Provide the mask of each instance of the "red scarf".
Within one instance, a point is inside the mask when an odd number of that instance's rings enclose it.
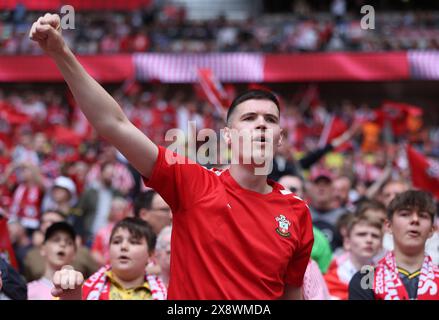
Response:
[[[382,259],[378,263],[375,269],[374,280],[374,292],[376,300],[408,300],[409,296],[406,289],[399,276],[397,269],[393,251],[391,251]],[[439,300],[439,268],[435,265],[434,265],[430,256],[426,255],[422,267],[418,285],[417,298],[419,300]]]
[[[20,184],[17,188],[14,193],[11,207],[10,211],[11,217],[19,219],[24,227],[32,229],[36,229],[39,227],[40,215],[40,208],[42,196],[43,195],[42,191],[39,187],[34,185],[30,186],[24,184]]]
[[[324,276],[328,289],[333,300],[348,300],[349,283],[355,273],[358,271],[352,263],[348,252],[347,252],[335,258],[331,263],[326,274]]]
[[[109,300],[110,287],[110,283],[106,274],[111,268],[108,264],[100,269],[86,280],[82,288],[82,300]],[[145,275],[145,279],[148,283],[150,288],[153,300],[166,300],[167,296],[167,291],[166,287],[159,277],[151,275]]]

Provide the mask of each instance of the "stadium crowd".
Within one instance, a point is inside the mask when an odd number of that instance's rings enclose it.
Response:
[[[138,216],[150,223],[156,236],[172,222],[170,209],[161,197],[144,187],[140,176],[115,149],[97,136],[75,105],[69,94],[59,90],[48,89],[43,92],[34,90],[0,92],[0,194],[2,215],[9,219],[8,227],[20,274],[29,282],[44,278],[45,265],[39,249],[45,242],[45,233],[52,223],[66,220],[74,227],[78,250],[73,265],[87,277],[109,262],[109,241],[112,228],[125,217]],[[336,111],[330,111],[316,95],[303,109],[303,95],[286,95],[279,95],[284,104],[282,125],[286,130],[286,143],[276,156],[271,177],[305,199],[311,208],[314,226],[315,240],[312,257],[326,281],[316,287],[328,285],[329,291],[313,298],[347,298],[347,284],[340,290],[340,280],[333,269],[336,263],[346,262],[347,251],[346,240],[353,227],[349,222],[362,211],[371,211],[380,218],[382,228],[387,206],[396,194],[411,188],[411,176],[403,143],[409,141],[429,157],[437,158],[439,154],[439,131],[437,127],[422,126],[422,116],[410,121],[401,134],[388,136],[388,132],[373,119],[376,110],[364,104],[356,106],[349,101],[342,101]],[[159,85],[147,88],[135,84],[114,89],[112,93],[132,122],[158,144],[170,145],[163,137],[168,129],[179,128],[188,134],[187,121],[195,121],[197,129],[210,128],[218,131],[224,124],[220,116],[192,87],[176,89],[171,86]],[[437,265],[439,257],[439,245],[437,234],[427,243],[427,249]],[[29,287],[35,298],[47,298],[50,293],[41,296],[39,292],[48,286],[47,280]],[[384,233],[383,247],[389,250],[393,247],[389,234]],[[322,132],[328,129],[328,119],[336,118],[326,138]],[[382,257],[381,239],[372,253]],[[161,268],[152,262],[151,271],[160,273]],[[359,267],[353,267],[345,276],[350,278]],[[169,244],[160,242],[160,248],[169,248]]]
[[[81,273],[70,286],[85,284],[78,298],[107,300],[166,299],[170,273],[170,255],[173,214],[170,205],[154,190],[145,186],[145,181],[127,159],[97,133],[87,120],[64,85],[34,85],[0,88],[0,228],[0,236],[9,235],[0,242],[0,299],[52,299],[60,289],[61,277],[75,270]],[[438,296],[424,288],[439,278],[439,225],[437,217],[438,205],[425,190],[437,196],[439,145],[439,128],[422,108],[400,102],[384,101],[380,107],[342,99],[330,108],[315,85],[296,92],[276,91],[281,107],[280,127],[284,128],[284,143],[275,155],[270,178],[284,187],[282,195],[291,193],[305,201],[311,213],[314,241],[303,284],[303,298],[308,299],[386,299],[378,293],[360,287],[360,272],[364,266],[373,265],[382,273],[390,274],[397,288],[402,280],[406,289],[397,292],[397,299],[430,299]],[[261,52],[378,51],[419,49],[438,49],[439,12],[385,12],[377,14],[376,31],[368,32],[360,28],[361,15],[346,11],[346,1],[334,0],[330,13],[315,13],[299,0],[288,15],[265,15],[256,19],[229,20],[222,16],[212,20],[200,22],[187,20],[185,9],[173,6],[149,7],[134,12],[77,12],[75,32],[63,31],[68,46],[77,54],[110,54],[140,52]],[[107,88],[131,122],[157,145],[168,146],[173,142],[165,139],[166,133],[177,127],[189,140],[191,125],[195,124],[196,130],[211,129],[218,133],[225,125],[223,115],[213,107],[199,86],[126,81],[119,87]],[[32,24],[41,13],[29,11],[19,5],[15,10],[0,12],[0,55],[42,55],[42,50],[26,36]],[[408,258],[405,267],[395,267],[394,249],[410,258],[424,258],[424,244],[427,254],[422,262]],[[288,221],[280,214],[276,231],[282,237],[288,235]],[[431,180],[421,188],[414,181],[419,174]],[[165,194],[168,186],[156,176],[147,176],[163,188]],[[238,88],[227,84],[227,91],[231,98],[237,94]],[[225,169],[227,165],[209,164],[210,169]],[[417,164],[414,168],[409,154],[416,154]],[[135,282],[125,281],[127,275],[136,277]],[[385,287],[385,293],[394,294],[392,287]],[[250,88],[265,88],[261,83]],[[183,184],[178,191],[187,191]]]
[[[439,12],[432,11],[406,12],[388,11],[376,13],[375,29],[373,31],[361,29],[361,14],[347,11],[346,4],[334,6],[331,13],[317,13],[309,8],[305,2],[298,1],[289,14],[265,15],[234,20],[221,16],[214,20],[200,21],[189,20],[184,7],[168,5],[162,7],[148,6],[141,10],[122,12],[109,12],[83,11],[75,12],[75,30],[64,29],[64,37],[75,53],[88,55],[95,54],[110,54],[140,52],[170,52],[177,53],[188,52],[192,53],[211,52],[276,52],[281,53],[335,51],[361,51],[366,52],[408,50],[433,50],[439,48],[438,38],[439,30]],[[0,55],[42,55],[40,48],[28,39],[27,34],[31,24],[42,12],[29,11],[23,6],[19,6],[14,10],[1,12],[0,17]]]

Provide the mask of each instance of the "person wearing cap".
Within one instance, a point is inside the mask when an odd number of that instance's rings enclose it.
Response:
[[[313,221],[313,225],[322,231],[328,239],[331,245],[333,251],[342,245],[342,240],[336,229],[336,224],[338,220],[346,211],[345,209],[335,207],[334,204],[333,174],[329,170],[323,169],[318,169],[313,171],[312,170],[310,187],[308,192],[309,200],[310,200],[309,205]]]
[[[62,222],[66,222],[66,217],[61,211],[49,210],[42,213],[40,229],[34,233],[33,239],[33,246],[27,253],[24,259],[24,275],[28,282],[40,279],[45,274],[45,260],[41,253],[41,249],[44,242],[44,237],[48,228],[55,223]],[[89,249],[78,242],[77,252],[73,261],[72,265],[86,276],[89,276],[98,270],[99,266],[92,256]],[[78,234],[76,238],[80,238]]]
[[[49,209],[61,211],[67,216],[71,213],[72,207],[76,204],[77,198],[76,186],[72,179],[65,176],[60,176],[55,179],[52,187],[43,200],[42,208],[44,212]]]
[[[44,237],[44,241],[40,251],[45,261],[45,273],[40,279],[33,281],[28,284],[28,300],[49,300],[53,299],[51,292],[53,287],[52,280],[54,274],[57,270],[61,270],[63,266],[72,264],[77,249],[75,240],[76,234],[72,226],[66,222],[61,221],[53,224],[47,229]]]

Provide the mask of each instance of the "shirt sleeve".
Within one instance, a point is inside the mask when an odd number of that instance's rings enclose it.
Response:
[[[349,284],[349,300],[375,300],[373,289],[368,288],[364,290],[361,286],[362,273],[359,270],[352,278]]]
[[[303,203],[298,223],[300,227],[298,236],[299,244],[294,253],[292,258],[289,263],[287,269],[286,283],[293,286],[297,287],[301,287],[303,283],[304,276],[310,257],[314,240],[313,233],[313,229],[311,217],[308,207]]]
[[[170,207],[173,213],[187,209],[199,200],[203,198],[203,196],[212,191],[215,173],[212,172],[198,164],[187,158],[177,154],[159,145],[159,153],[150,178],[142,177],[146,186],[152,188],[160,194]]]

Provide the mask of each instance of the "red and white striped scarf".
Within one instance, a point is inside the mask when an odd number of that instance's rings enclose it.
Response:
[[[10,211],[11,218],[18,218],[21,222],[24,227],[33,229],[37,229],[39,225],[40,215],[40,208],[42,196],[42,190],[37,186],[29,186],[24,184],[20,184],[14,192],[11,206]]]
[[[374,280],[374,292],[376,300],[408,300],[409,296],[406,289],[399,276],[393,251],[391,251],[382,259],[378,263],[375,269]],[[426,255],[422,267],[418,285],[417,300],[439,300],[439,268],[435,265],[434,265],[430,256]]]
[[[82,288],[82,300],[109,300],[110,288],[110,281],[108,281],[108,277],[105,273],[111,269],[111,268],[108,264],[100,269],[86,280]],[[160,278],[156,276],[152,275],[145,275],[145,280],[149,285],[153,301],[154,300],[167,300],[167,291],[166,287]]]

